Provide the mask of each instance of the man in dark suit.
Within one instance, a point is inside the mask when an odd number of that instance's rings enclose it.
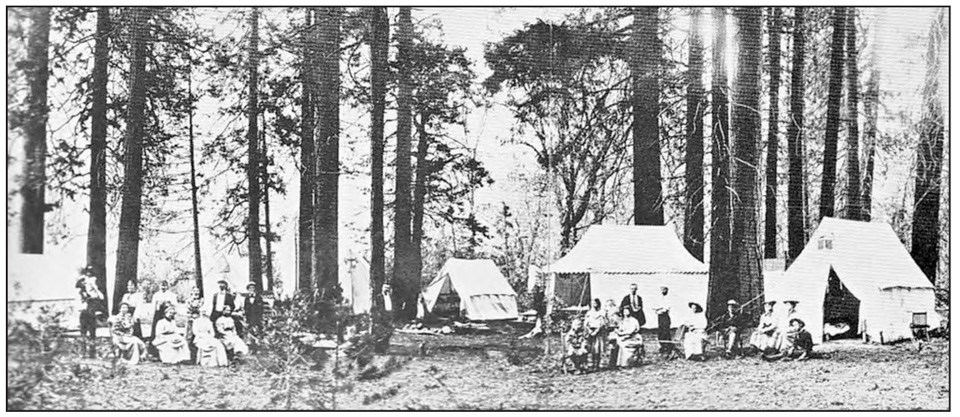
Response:
[[[641,327],[645,324],[645,316],[643,310],[643,302],[641,297],[637,293],[637,284],[630,284],[630,293],[626,296],[623,299],[620,306],[621,310],[626,307],[629,308],[630,316],[636,319]]]
[[[252,282],[247,285],[248,294],[244,298],[243,309],[244,315],[247,323],[248,329],[251,333],[258,334],[259,332],[263,314],[263,298],[256,290],[256,284]]]
[[[210,317],[211,321],[215,323],[217,319],[223,314],[225,306],[230,306],[232,311],[236,309],[234,302],[234,295],[229,292],[227,282],[222,279],[218,281],[219,288],[219,292],[215,293],[212,300],[212,311]]]

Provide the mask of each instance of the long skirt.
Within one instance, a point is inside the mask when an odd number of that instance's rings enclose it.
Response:
[[[196,338],[195,342],[197,350],[197,358],[196,363],[201,366],[209,367],[226,366],[229,364],[225,347],[220,341],[214,338]]]
[[[247,344],[238,336],[234,333],[229,333],[224,335],[221,341],[223,345],[228,351],[232,351],[234,355],[244,355],[248,354],[249,350]]]
[[[778,344],[777,335],[776,333],[771,331],[770,333],[755,332],[752,336],[750,341],[750,345],[763,352],[769,349],[776,349]]]
[[[160,344],[157,348],[161,362],[169,364],[176,364],[189,361],[190,357],[189,347],[183,338],[181,337],[174,339],[167,339],[166,342]]]
[[[636,356],[639,350],[642,349],[643,343],[641,335],[636,335],[630,338],[618,340],[618,350],[616,363],[618,367],[624,367],[633,366],[636,361]]]
[[[120,359],[126,362],[130,365],[137,365],[145,351],[145,344],[138,338],[134,336],[120,336],[114,338],[114,345],[118,348],[120,355]]]
[[[685,358],[688,359],[694,355],[703,355],[704,349],[705,335],[702,329],[694,329],[685,333],[683,340],[684,354]]]

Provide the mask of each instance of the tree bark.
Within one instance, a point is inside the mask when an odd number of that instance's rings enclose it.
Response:
[[[703,117],[706,105],[702,80],[703,54],[703,40],[700,32],[701,18],[701,9],[694,7],[691,11],[688,83],[687,92],[687,127],[686,166],[686,209],[684,225],[684,242],[687,249],[693,256],[702,261],[704,254],[704,214],[703,195],[704,183],[703,160],[704,155],[703,128]]]
[[[846,204],[845,217],[854,220],[863,220],[860,189],[861,179],[859,153],[860,155],[858,118],[859,86],[858,55],[856,41],[856,7],[846,7],[848,14],[846,23],[847,29],[846,45],[847,51],[847,70],[848,92],[847,100],[848,112],[848,122],[846,176],[845,198]]]
[[[829,77],[824,156],[820,200],[820,211],[819,218],[834,216],[835,200],[836,172],[838,138],[840,119],[840,107],[842,96],[843,70],[844,64],[844,46],[846,9],[837,6],[833,11],[832,25],[833,29]]]
[[[399,46],[398,59],[400,68],[398,94],[396,182],[395,211],[395,259],[393,280],[394,284],[394,307],[400,318],[411,318],[415,315],[416,301],[420,278],[412,274],[411,220],[411,189],[412,171],[411,166],[412,88],[411,65],[412,32],[411,11],[409,7],[400,7],[398,42]]]
[[[864,136],[865,158],[865,166],[863,174],[863,183],[861,189],[861,218],[865,221],[871,220],[872,204],[872,196],[875,152],[877,131],[877,126],[879,102],[879,69],[874,65],[867,83],[864,100],[865,116]]]
[[[107,144],[106,139],[108,126],[107,115],[107,93],[109,54],[109,34],[111,30],[110,11],[109,7],[99,7],[97,13],[97,25],[94,52],[94,64],[91,87],[92,103],[90,118],[91,122],[91,140],[90,147],[91,159],[89,221],[87,240],[87,265],[92,268],[98,287],[102,294],[107,294],[106,265],[106,203],[107,197],[106,174],[106,156]]]
[[[124,176],[121,194],[121,210],[117,251],[116,278],[114,288],[113,313],[118,314],[118,304],[126,291],[127,281],[138,280],[138,254],[140,234],[143,176],[143,145],[147,75],[145,71],[146,57],[153,36],[148,27],[154,10],[146,7],[131,8],[130,47],[132,53],[128,75],[128,82],[130,94],[127,110],[124,143]]]
[[[316,145],[317,161],[314,227],[315,270],[318,288],[329,292],[338,286],[338,269],[339,265],[338,246],[338,191],[339,169],[339,132],[340,128],[339,113],[340,78],[339,70],[340,24],[342,10],[338,8],[326,7],[317,9],[319,32],[319,62],[317,66],[320,70],[318,86],[319,90],[317,114],[318,118],[318,133]]]
[[[49,108],[47,95],[49,74],[49,43],[51,9],[47,7],[36,7],[29,10],[31,22],[27,42],[27,60],[24,70],[29,87],[29,91],[26,100],[29,112],[24,122],[24,159],[21,192],[22,202],[20,214],[21,218],[21,237],[20,248],[22,253],[42,254],[44,249],[44,215],[48,208],[45,199],[46,175],[46,143]]]
[[[805,91],[804,69],[805,49],[805,9],[801,7],[796,7],[793,37],[793,51],[791,77],[790,120],[787,131],[788,143],[788,199],[787,203],[788,237],[788,263],[798,256],[806,243],[805,234],[805,211],[803,159],[803,138]]]
[[[415,123],[418,134],[418,138],[416,160],[416,166],[413,201],[413,209],[411,245],[413,260],[413,269],[415,276],[422,276],[423,263],[422,252],[423,221],[426,192],[427,178],[430,174],[427,160],[430,138],[426,130],[426,125],[427,116],[421,113],[419,123]]]
[[[191,196],[191,207],[193,227],[194,262],[195,266],[195,284],[202,298],[203,295],[203,283],[200,240],[199,218],[198,201],[198,189],[196,181],[195,152],[194,129],[193,117],[195,101],[192,92],[192,65],[188,77],[188,93],[189,97],[188,120],[188,127],[190,170]]]
[[[711,105],[712,117],[712,179],[711,202],[712,208],[710,234],[710,265],[708,289],[708,299],[706,311],[707,317],[713,317],[725,310],[725,303],[732,295],[731,273],[729,266],[731,226],[729,154],[729,115],[727,91],[726,52],[726,12],[724,8],[714,8],[712,12],[714,27],[712,65],[712,101]]]
[[[259,108],[258,101],[258,95],[259,37],[258,33],[259,19],[259,9],[254,7],[250,10],[249,21],[250,35],[247,54],[248,58],[248,103],[247,107],[248,127],[247,133],[248,153],[247,175],[248,185],[248,243],[249,281],[255,284],[258,293],[262,293],[262,260],[260,230],[260,217],[259,208],[261,199],[260,194],[260,165],[258,123]]]
[[[274,290],[274,272],[272,243],[273,239],[270,210],[270,198],[269,161],[269,155],[266,138],[266,124],[264,120],[264,114],[261,112],[261,150],[262,154],[261,165],[261,173],[263,186],[264,220],[265,254],[264,259],[265,265],[266,279],[265,294],[272,294]]]
[[[660,96],[659,74],[661,55],[661,44],[658,36],[659,24],[657,7],[639,7],[633,9],[632,41],[633,52],[631,66],[633,101],[633,136],[634,212],[634,222],[638,225],[663,225],[663,213],[661,188],[659,126]]]
[[[764,257],[768,259],[774,259],[778,257],[777,250],[777,221],[778,169],[779,135],[779,95],[781,72],[781,8],[772,6],[768,22],[770,67],[768,132],[767,140],[766,177],[764,252]]]
[[[917,154],[911,256],[932,284],[936,285],[936,277],[939,258],[939,233],[941,182],[944,136],[944,117],[939,92],[940,59],[939,52],[941,48],[943,24],[942,10],[931,28],[928,46],[926,79],[922,93],[924,104],[924,114],[921,124],[920,141]]]
[[[735,264],[738,284],[737,297],[741,303],[760,297],[753,307],[762,305],[763,279],[761,271],[758,227],[759,213],[758,197],[759,193],[757,168],[760,162],[759,147],[761,126],[759,114],[761,49],[761,9],[753,7],[735,8],[735,15],[739,29],[738,37],[739,53],[735,106],[733,113],[734,142],[733,149],[733,187],[736,198],[732,198],[733,206],[733,229],[731,258]]]
[[[371,310],[373,333],[378,334],[386,328],[385,305],[382,289],[386,279],[385,265],[384,204],[384,127],[386,92],[386,84],[389,72],[388,62],[389,44],[389,20],[385,6],[371,9],[372,36],[370,41],[371,59],[371,94],[372,102],[371,125],[371,183],[372,187],[371,198],[371,249],[370,277],[372,300]]]
[[[305,18],[304,29],[302,33],[302,52],[301,75],[302,90],[301,105],[301,126],[300,157],[301,161],[298,230],[298,289],[307,290],[313,287],[314,276],[313,271],[313,231],[315,175],[316,169],[315,141],[314,134],[315,127],[313,102],[316,88],[313,73],[315,39],[313,35],[314,31],[313,10],[308,7],[305,11]]]

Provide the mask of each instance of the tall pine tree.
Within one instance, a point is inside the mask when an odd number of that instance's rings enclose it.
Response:
[[[770,259],[777,258],[777,211],[778,177],[777,173],[779,144],[779,93],[781,73],[781,8],[772,6],[768,20],[769,48],[769,74],[770,78],[769,87],[769,106],[767,144],[766,173],[765,215],[764,224],[764,258]]]
[[[805,234],[805,214],[803,151],[803,138],[805,91],[804,67],[805,53],[805,8],[796,6],[794,13],[793,50],[791,77],[790,117],[787,130],[788,144],[788,162],[789,166],[788,177],[787,213],[788,229],[788,262],[796,258],[800,253],[806,243]]]
[[[30,25],[27,42],[27,60],[22,64],[30,90],[26,98],[28,109],[23,125],[24,135],[24,158],[21,191],[22,203],[20,212],[21,220],[20,248],[22,253],[42,254],[44,249],[44,215],[48,208],[45,199],[46,182],[47,124],[49,109],[47,93],[49,74],[49,43],[51,11],[50,7],[34,7],[29,9]]]
[[[825,138],[823,160],[823,172],[821,186],[819,218],[834,217],[838,136],[840,121],[840,108],[842,97],[842,91],[844,60],[844,47],[846,11],[843,7],[833,8],[832,25],[833,32],[832,36],[828,91]]]
[[[659,111],[661,43],[658,34],[659,28],[658,7],[638,7],[633,9],[633,20],[631,36],[632,58],[630,65],[632,81],[633,105],[633,142],[634,222],[638,225],[663,225],[663,210],[661,192],[659,125]]]
[[[693,256],[702,261],[704,254],[704,212],[703,195],[704,183],[703,160],[704,155],[703,120],[706,104],[702,79],[703,57],[703,40],[700,32],[701,20],[701,8],[692,8],[691,12],[689,58],[689,69],[687,75],[686,119],[687,140],[685,157],[686,175],[686,200],[684,244]]]

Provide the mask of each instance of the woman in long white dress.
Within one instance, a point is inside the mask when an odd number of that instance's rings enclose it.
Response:
[[[130,305],[126,303],[121,303],[119,309],[119,314],[111,318],[111,327],[112,343],[117,349],[121,360],[125,361],[131,365],[135,365],[139,363],[146,354],[145,345],[143,341],[134,335],[134,321],[130,311]]]
[[[634,358],[638,351],[642,349],[643,345],[643,341],[640,332],[640,325],[636,318],[630,316],[630,306],[625,306],[622,310],[623,317],[616,331],[618,351],[616,364],[618,368],[628,367],[634,364]]]
[[[764,306],[764,312],[760,317],[758,326],[750,341],[751,346],[763,353],[769,350],[775,350],[777,345],[777,337],[778,323],[773,311],[776,301],[768,301]]]
[[[685,324],[687,328],[687,330],[683,337],[684,357],[689,360],[690,358],[703,359],[705,336],[705,330],[707,326],[707,321],[702,308],[697,302],[690,302],[689,305],[691,312]]]
[[[228,351],[232,351],[234,355],[244,355],[248,354],[248,348],[246,344],[239,336],[237,332],[237,326],[235,318],[232,315],[232,310],[229,305],[224,307],[224,314],[216,320],[216,330],[220,335],[220,339],[224,346]]]
[[[182,362],[186,362],[190,360],[190,355],[189,348],[184,337],[180,332],[174,321],[175,315],[175,307],[169,304],[164,311],[164,318],[157,323],[155,336],[152,344],[157,348],[161,362],[169,364],[178,364]]]
[[[225,366],[229,365],[226,350],[223,344],[216,338],[213,324],[208,317],[202,315],[194,319],[192,325],[193,343],[197,350],[197,365],[210,367]]]

